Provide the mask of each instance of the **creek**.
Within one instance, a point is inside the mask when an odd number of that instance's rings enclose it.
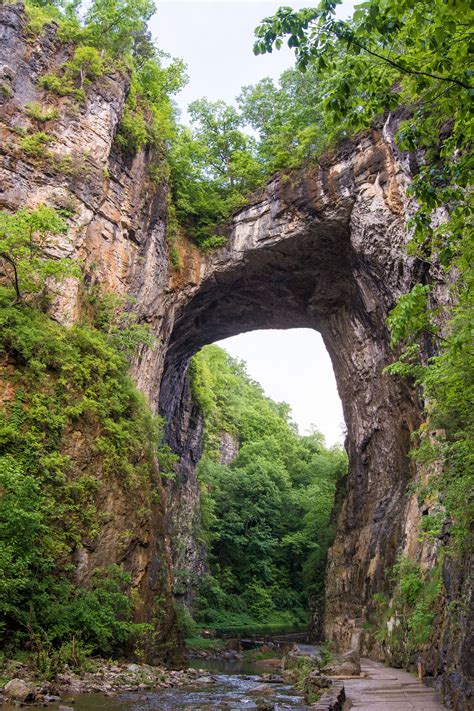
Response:
[[[259,709],[258,701],[263,698],[267,701],[273,703],[275,711],[282,711],[286,709],[306,709],[302,696],[291,685],[284,683],[269,683],[270,693],[263,695],[255,694],[251,691],[265,682],[260,675],[275,672],[274,668],[245,661],[231,661],[198,659],[190,662],[190,666],[203,670],[203,677],[212,678],[212,682],[206,683],[197,681],[187,686],[166,689],[155,691],[149,690],[119,693],[109,697],[99,694],[86,694],[74,696],[74,711],[199,711],[254,709]],[[9,711],[18,708],[5,703],[1,710]],[[58,703],[47,707],[56,710]],[[62,704],[69,705],[66,697]]]

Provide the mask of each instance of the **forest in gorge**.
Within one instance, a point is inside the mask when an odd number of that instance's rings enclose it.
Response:
[[[472,543],[473,501],[473,329],[472,150],[472,8],[467,0],[368,0],[357,6],[351,20],[337,19],[336,2],[322,0],[316,8],[296,11],[284,6],[256,27],[254,53],[269,53],[286,43],[295,51],[296,67],[283,73],[278,84],[269,78],[242,89],[234,105],[200,99],[189,106],[191,126],[181,125],[174,98],[187,81],[183,61],[168,57],[156,45],[146,25],[156,9],[151,0],[94,0],[90,3],[26,0],[27,34],[38,39],[54,21],[59,41],[70,50],[64,62],[38,80],[46,102],[25,104],[29,129],[18,129],[18,149],[33,165],[43,162],[66,175],[73,167],[53,152],[51,128],[58,119],[57,98],[82,111],[90,91],[109,74],[129,77],[129,90],[113,146],[128,158],[144,151],[153,156],[148,178],[167,195],[166,237],[173,272],[182,270],[180,246],[186,239],[206,255],[226,243],[221,226],[277,171],[290,179],[292,169],[315,162],[341,142],[378,124],[389,110],[403,116],[396,138],[397,148],[419,157],[419,168],[408,189],[408,254],[433,268],[448,287],[449,298],[433,307],[434,285],[425,277],[400,299],[387,320],[395,357],[386,374],[409,380],[425,402],[424,419],[412,442],[412,458],[433,473],[416,492],[419,501],[437,502],[436,513],[423,517],[423,536],[433,539],[449,529],[445,556],[462,556]],[[131,379],[128,368],[143,348],[159,349],[146,323],[137,321],[133,296],[122,297],[85,278],[82,263],[47,250],[52,240],[64,234],[75,219],[73,207],[41,206],[0,211],[0,352],[3,388],[14,393],[0,408],[0,638],[6,657],[31,655],[40,673],[52,677],[66,665],[81,667],[88,655],[141,654],[156,633],[152,624],[135,620],[130,576],[119,563],[96,571],[85,587],[76,583],[71,551],[93,540],[101,524],[98,493],[104,481],[114,482],[132,498],[139,488],[150,511],[160,496],[157,483],[172,478],[177,459],[162,437],[164,424]],[[336,485],[347,469],[345,452],[327,448],[319,434],[299,435],[284,404],[272,402],[246,374],[245,367],[214,345],[196,355],[190,367],[193,395],[204,416],[204,450],[198,469],[201,497],[201,536],[208,553],[209,573],[203,580],[192,611],[178,614],[185,635],[194,637],[199,629],[296,629],[308,624],[311,611],[322,605],[326,556],[334,534]],[[425,642],[433,620],[432,605],[440,591],[440,565],[426,577],[415,564],[400,559],[392,577],[409,650]],[[66,327],[50,316],[54,287],[82,279],[81,318]],[[78,429],[89,437],[92,466],[76,464],[70,434]],[[218,445],[223,431],[237,443],[235,459],[222,464]],[[0,92],[6,102],[11,89],[3,82]],[[169,614],[157,603],[157,620]],[[378,600],[383,620],[388,601]]]
[[[244,363],[232,359],[218,346],[208,346],[195,356],[191,365],[192,389],[205,419],[205,444],[198,470],[201,492],[203,536],[208,546],[210,573],[202,583],[194,608],[197,623],[228,633],[248,633],[288,631],[308,628],[310,610],[321,617],[327,549],[334,536],[335,517],[332,513],[338,480],[345,475],[347,465],[345,452],[340,447],[326,448],[323,437],[317,432],[301,437],[290,418],[288,405],[267,399],[258,383],[249,380]],[[238,450],[230,462],[222,463],[221,441],[223,432],[228,434]]]

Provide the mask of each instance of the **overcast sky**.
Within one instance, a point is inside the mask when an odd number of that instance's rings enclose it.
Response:
[[[273,14],[282,4],[298,9],[318,4],[309,0],[305,2],[252,0],[157,0],[158,10],[151,22],[150,27],[160,47],[173,56],[182,58],[188,66],[189,83],[176,98],[185,121],[187,105],[192,101],[204,97],[232,102],[239,93],[242,86],[255,83],[267,75],[277,80],[282,71],[294,65],[293,53],[288,49],[257,57],[252,52],[254,27],[265,17]],[[294,418],[302,435],[313,425],[325,435],[327,443],[331,445],[343,441],[343,415],[328,354],[318,333],[304,328],[282,331],[259,331],[238,335],[220,343],[231,355],[246,360],[249,374],[262,385],[269,396],[278,401],[285,401],[290,404]],[[341,17],[350,14],[354,4],[345,0],[340,9]]]

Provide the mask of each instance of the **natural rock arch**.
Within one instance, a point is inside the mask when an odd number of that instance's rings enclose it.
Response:
[[[53,171],[50,161],[34,160],[18,149],[18,126],[24,125],[26,103],[49,101],[38,80],[46,73],[55,73],[74,50],[60,41],[55,23],[45,25],[40,35],[32,37],[22,3],[0,5],[0,60],[7,89],[1,101],[9,120],[1,125],[3,160],[0,170],[0,206],[9,211],[45,204],[75,212],[67,233],[58,245],[60,254],[82,261],[85,284],[98,284],[121,295],[134,294],[138,319],[149,324],[158,347],[142,349],[132,364],[132,376],[153,407],[168,416],[168,440],[182,456],[178,476],[165,493],[159,480],[152,507],[140,505],[123,490],[108,489],[98,502],[99,528],[96,538],[74,558],[77,577],[85,580],[97,568],[120,562],[133,578],[136,621],[153,622],[158,609],[161,629],[156,655],[180,653],[171,597],[172,568],[169,554],[176,523],[184,524],[183,552],[174,551],[193,567],[203,565],[191,530],[199,496],[194,471],[201,447],[201,417],[191,400],[185,373],[189,356],[204,343],[244,330],[266,326],[308,325],[321,331],[332,358],[347,421],[350,475],[328,571],[326,633],[342,646],[370,643],[360,637],[372,593],[391,588],[386,576],[398,550],[428,569],[433,566],[440,541],[420,543],[418,498],[406,494],[406,484],[415,474],[407,456],[410,432],[415,428],[422,411],[415,392],[381,372],[392,358],[385,318],[398,295],[423,278],[428,267],[406,256],[404,222],[410,211],[404,188],[416,169],[415,156],[397,154],[392,141],[399,119],[391,115],[383,127],[343,144],[312,166],[271,180],[264,192],[233,218],[226,231],[229,244],[206,258],[191,246],[180,245],[183,268],[172,270],[167,232],[169,184],[152,179],[163,160],[162,150],[147,146],[133,154],[121,150],[114,141],[130,87],[127,73],[114,73],[88,87],[86,100],[79,111],[70,111],[70,97],[55,97],[60,116],[49,129],[60,152],[79,170]],[[447,612],[450,599],[470,599],[469,565],[447,555],[443,565],[443,593],[429,649],[420,653],[428,671],[441,676],[447,692],[457,698],[467,687],[472,663],[467,615],[461,622]],[[68,279],[52,305],[52,315],[65,325],[79,321],[84,314],[84,282]],[[431,297],[441,303],[447,296],[435,267],[427,277],[434,282]],[[89,440],[74,440],[74,454],[79,460],[89,451]],[[133,529],[133,538],[124,553],[123,534]]]
[[[309,327],[321,333],[332,360],[347,427],[347,447],[350,463],[346,496],[339,520],[337,537],[329,556],[325,634],[343,646],[365,646],[361,638],[365,613],[374,593],[388,588],[387,575],[405,541],[404,531],[408,500],[406,489],[415,472],[408,456],[411,432],[419,425],[420,406],[415,391],[382,371],[394,358],[385,321],[399,294],[409,288],[419,266],[404,252],[406,216],[403,187],[408,177],[392,152],[387,126],[385,138],[378,131],[349,143],[314,167],[273,179],[262,194],[232,219],[227,246],[192,268],[175,304],[161,383],[160,408],[168,421],[168,441],[181,455],[180,473],[170,498],[172,520],[181,522],[180,540],[187,539],[182,522],[191,520],[192,499],[197,497],[193,470],[200,453],[201,419],[191,403],[186,374],[189,358],[203,345],[244,331],[266,328]],[[181,552],[180,566],[200,567],[196,549]]]

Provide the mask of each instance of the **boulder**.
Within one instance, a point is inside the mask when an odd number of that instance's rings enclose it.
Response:
[[[215,679],[210,676],[201,676],[196,679],[196,683],[203,684],[211,684],[215,683]]]
[[[350,661],[360,666],[360,655],[358,651],[356,650],[351,650],[341,655],[343,660],[348,661]]]
[[[3,690],[4,695],[9,699],[21,702],[27,702],[34,701],[36,696],[36,692],[34,688],[21,679],[11,679],[5,686]]]
[[[360,659],[357,652],[350,652],[333,660],[323,667],[322,672],[327,675],[332,676],[359,676],[361,672]]]
[[[272,694],[273,692],[272,688],[269,685],[265,684],[260,684],[249,691],[248,693],[254,695],[267,696]]]
[[[330,688],[332,682],[328,677],[321,674],[319,670],[316,669],[309,673],[307,677],[305,678],[303,687],[304,689],[304,694],[306,703],[311,704],[317,701],[326,689]]]

